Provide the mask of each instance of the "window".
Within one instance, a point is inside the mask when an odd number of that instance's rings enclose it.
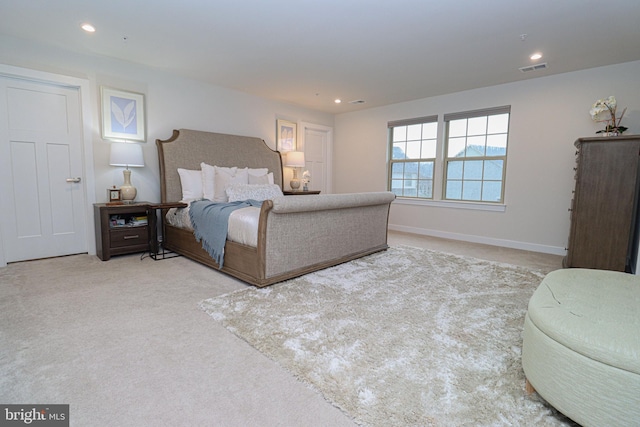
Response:
[[[406,198],[474,202],[480,202],[488,209],[487,203],[503,203],[510,110],[510,106],[499,107],[444,115],[445,134],[444,141],[438,142],[438,116],[433,116],[389,122],[389,158],[388,189],[399,197]],[[434,176],[437,169],[439,176]]]
[[[444,119],[446,128],[445,155],[445,182],[443,192],[443,199],[469,201],[502,203],[503,197],[510,107],[502,107],[492,109],[446,115]]]
[[[434,168],[436,160],[437,136],[437,116],[433,116],[389,123],[390,157],[389,189],[398,196],[405,197],[433,199]]]

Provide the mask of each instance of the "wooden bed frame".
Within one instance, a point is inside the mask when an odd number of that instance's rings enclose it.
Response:
[[[391,192],[324,195],[284,196],[263,202],[259,219],[257,248],[229,241],[225,244],[225,261],[221,271],[256,286],[265,286],[387,249],[387,226],[390,204],[396,197]],[[281,154],[272,150],[259,138],[182,129],[174,131],[169,140],[156,140],[159,158],[162,202],[178,202],[183,196],[177,168],[199,170],[201,162],[222,167],[268,168],[274,175],[274,183],[282,187],[283,179]],[[162,242],[165,248],[217,269],[218,265],[196,240],[192,232],[166,224]]]

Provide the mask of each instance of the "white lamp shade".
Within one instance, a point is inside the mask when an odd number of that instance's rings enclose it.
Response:
[[[296,151],[292,151],[287,153],[285,166],[290,167],[305,167],[305,159],[304,152]]]
[[[133,143],[111,143],[110,160],[110,165],[113,166],[136,167],[144,167],[144,160],[142,148],[140,145]]]

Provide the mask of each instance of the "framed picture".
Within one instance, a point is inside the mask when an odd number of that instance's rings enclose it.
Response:
[[[276,150],[282,152],[295,151],[296,149],[297,123],[284,120],[277,120]]]
[[[108,194],[109,202],[117,202],[121,201],[121,189],[111,188],[107,190]]]
[[[102,111],[102,138],[107,139],[117,140],[140,141],[145,142],[144,94],[121,91],[105,87],[101,87]]]

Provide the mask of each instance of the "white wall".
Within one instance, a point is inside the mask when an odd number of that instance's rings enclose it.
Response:
[[[95,187],[98,202],[106,201],[106,188],[122,182],[122,170],[108,166],[109,143],[100,138],[100,85],[144,93],[146,97],[147,142],[144,146],[146,168],[133,170],[132,181],[139,191],[138,200],[159,201],[158,167],[155,140],[169,138],[173,128],[189,128],[263,137],[271,147],[275,147],[275,120],[279,118],[334,127],[333,183],[335,192],[377,191],[386,189],[387,141],[387,121],[511,104],[512,110],[505,194],[506,212],[492,212],[395,204],[391,208],[390,226],[396,229],[553,253],[562,253],[567,241],[569,226],[568,209],[573,188],[574,142],[578,137],[593,136],[599,126],[591,121],[588,110],[596,99],[615,94],[620,105],[629,107],[624,123],[629,129],[628,134],[640,134],[640,61],[463,92],[333,116],[174,76],[163,71],[106,58],[75,54],[64,50],[0,35],[0,63],[83,78],[89,81],[92,114]]]
[[[122,169],[108,166],[109,152],[109,141],[102,140],[100,130],[100,85],[144,94],[146,103],[147,142],[143,144],[146,167],[132,169],[132,183],[138,190],[137,200],[159,201],[159,169],[155,139],[169,139],[173,129],[186,128],[260,137],[265,140],[270,147],[275,149],[276,119],[281,118],[297,122],[307,122],[333,127],[333,115],[314,111],[249,95],[245,93],[174,76],[164,71],[113,59],[76,54],[65,50],[0,35],[0,63],[81,78],[89,80],[93,130],[92,135],[94,159],[96,202],[105,202],[107,197],[106,189],[114,184],[119,186],[123,182]]]
[[[568,211],[574,185],[575,148],[573,144],[577,138],[593,136],[603,126],[592,121],[589,114],[590,107],[596,100],[612,95],[616,96],[620,113],[623,107],[629,107],[622,123],[630,129],[625,134],[640,134],[640,61],[540,78],[413,101],[335,116],[334,175],[334,192],[380,191],[387,189],[387,121],[439,114],[441,122],[443,114],[511,104],[511,116],[505,194],[506,211],[494,212],[394,203],[391,209],[389,226],[393,229],[550,253],[563,254],[568,239],[570,220]]]

